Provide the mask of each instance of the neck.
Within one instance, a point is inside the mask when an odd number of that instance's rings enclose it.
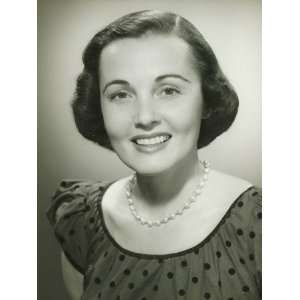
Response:
[[[159,174],[145,176],[141,174],[137,174],[137,183],[134,190],[134,197],[139,200],[141,206],[150,206],[154,208],[165,207],[167,208],[172,201],[176,202],[176,199],[184,199],[190,195],[191,191],[193,191],[199,180],[204,170],[200,167],[196,151],[195,154],[182,161],[171,168]]]

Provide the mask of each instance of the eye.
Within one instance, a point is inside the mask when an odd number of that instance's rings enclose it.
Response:
[[[160,94],[163,96],[170,97],[175,96],[181,93],[179,89],[172,87],[165,87],[161,89]]]
[[[108,94],[108,98],[112,101],[121,101],[126,100],[131,98],[131,94],[126,91],[120,91],[118,92],[113,93],[109,95]]]

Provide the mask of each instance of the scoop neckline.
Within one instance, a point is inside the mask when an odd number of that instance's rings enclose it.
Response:
[[[217,224],[203,240],[195,245],[184,250],[166,254],[153,254],[141,253],[130,250],[123,247],[119,244],[111,234],[105,223],[103,211],[102,206],[102,199],[104,198],[105,194],[110,186],[117,181],[112,182],[108,183],[105,187],[101,186],[97,200],[97,208],[100,214],[100,222],[103,229],[106,235],[112,244],[121,252],[129,256],[134,257],[146,259],[165,259],[175,257],[179,257],[192,252],[203,247],[215,234],[219,228],[230,215],[232,210],[236,205],[239,200],[251,189],[256,188],[252,185],[245,190],[236,198],[225,212],[223,216]]]

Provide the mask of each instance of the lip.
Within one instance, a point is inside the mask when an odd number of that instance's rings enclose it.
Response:
[[[166,147],[170,140],[172,136],[171,134],[163,132],[158,132],[160,133],[147,134],[137,135],[132,138],[131,139],[132,142],[136,149],[137,150],[140,152],[147,153],[152,153],[161,150]],[[141,145],[136,143],[135,141],[138,139],[148,139],[157,137],[159,136],[168,136],[169,138],[165,141],[162,143],[147,145]]]
[[[168,133],[164,132],[157,132],[159,133],[146,134],[136,135],[130,139],[130,140],[134,142],[138,139],[147,139],[154,138],[160,136],[168,136],[170,139],[172,136],[172,135]]]

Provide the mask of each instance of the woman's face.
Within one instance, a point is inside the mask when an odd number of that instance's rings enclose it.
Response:
[[[115,41],[111,43],[103,49],[100,59],[100,73],[101,105],[105,126],[112,145],[121,160],[128,166],[140,174],[150,175],[161,173],[175,166],[181,166],[197,156],[197,143],[200,127],[202,111],[202,98],[200,78],[193,67],[193,61],[188,44],[184,41],[174,36],[152,35],[147,35],[139,38],[127,38]]]

